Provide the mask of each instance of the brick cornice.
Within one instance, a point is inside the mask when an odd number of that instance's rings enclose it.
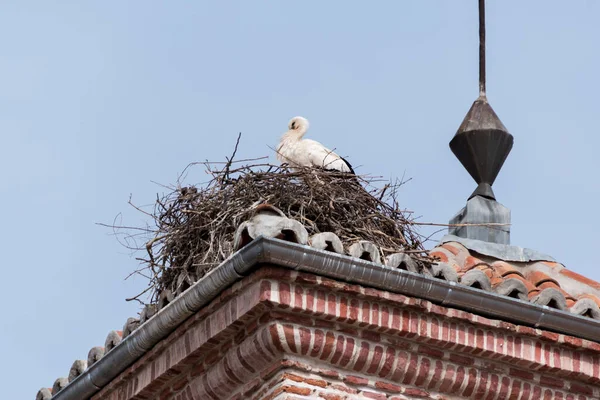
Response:
[[[188,375],[181,379],[187,382],[183,388],[172,387],[173,399],[207,399],[250,398],[257,394],[251,389],[246,390],[246,384],[258,375],[264,378],[283,366],[283,359],[306,360],[304,365],[310,365],[310,369],[318,374],[321,370],[330,375],[334,373],[339,381],[354,382],[353,386],[371,386],[375,388],[397,388],[398,393],[419,389],[432,393],[464,397],[491,398],[500,393],[510,396],[521,395],[523,399],[539,399],[541,393],[550,393],[553,398],[568,398],[569,394],[586,391],[597,396],[598,391],[575,383],[523,371],[517,372],[491,365],[482,368],[470,363],[463,365],[427,354],[422,354],[400,347],[355,337],[351,335],[327,329],[313,328],[286,323],[274,322],[262,327],[236,348],[231,350],[218,362],[199,376]]]
[[[375,377],[388,384],[408,379],[394,367],[400,364],[418,369],[405,385],[420,387],[428,381],[436,383],[432,390],[444,393],[469,390],[469,382],[455,389],[454,383],[447,389],[443,384],[446,374],[458,380],[459,371],[464,371],[465,379],[474,376],[478,379],[477,394],[495,387],[494,376],[500,386],[508,379],[512,384],[550,390],[559,393],[571,391],[587,396],[600,394],[587,384],[600,382],[599,346],[595,343],[549,332],[514,325],[435,305],[429,302],[381,291],[338,282],[312,275],[274,268],[263,268],[224,292],[208,306],[195,315],[96,395],[93,399],[151,399],[159,392],[166,398],[177,398],[194,394],[190,399],[228,398],[220,392],[227,386],[226,394],[241,389],[260,374],[261,369],[277,369],[290,357],[308,358],[329,367]],[[379,365],[372,372],[366,364],[356,370],[361,351],[366,353],[369,361],[378,356],[380,363],[392,362],[389,373],[380,376],[383,366]],[[323,357],[324,347],[315,355],[318,340],[335,341],[336,347],[328,357]],[[419,377],[420,367],[428,364],[427,377]],[[210,397],[196,397],[209,392],[214,392]],[[339,345],[343,352],[334,358]],[[484,380],[487,389],[479,387]],[[311,337],[309,343],[301,337]]]

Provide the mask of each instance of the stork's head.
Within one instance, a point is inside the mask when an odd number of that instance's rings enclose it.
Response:
[[[309,127],[309,123],[307,119],[303,117],[299,116],[298,116],[291,119],[288,126],[289,130],[292,131],[299,133],[300,135],[304,135]]]

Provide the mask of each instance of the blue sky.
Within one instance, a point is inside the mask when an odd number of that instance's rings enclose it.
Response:
[[[162,189],[151,181],[170,184],[190,161],[221,160],[231,152],[238,131],[243,133],[239,157],[273,156],[269,146],[274,147],[292,115],[303,115],[312,122],[308,136],[335,148],[364,174],[414,178],[401,192],[401,203],[428,222],[446,223],[463,205],[476,186],[447,146],[477,94],[477,1],[210,2],[24,1],[0,3],[0,203],[4,212],[0,241],[2,245],[3,316],[1,320],[0,373],[4,398],[27,399],[60,376],[66,376],[73,360],[86,357],[90,347],[103,344],[107,333],[138,312],[138,305],[123,301],[143,287],[144,280],[123,280],[138,264],[98,222],[109,222],[122,211],[124,224],[139,225],[146,221],[126,205],[130,194],[137,204],[150,204]],[[594,253],[598,242],[600,171],[598,127],[600,3],[595,1],[488,1],[488,99],[515,139],[515,146],[494,186],[497,199],[512,210],[512,243],[550,254],[573,270],[600,281]],[[204,180],[199,168],[190,175],[192,181]]]

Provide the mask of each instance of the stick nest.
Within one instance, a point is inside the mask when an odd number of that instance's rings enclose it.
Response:
[[[153,225],[144,231],[152,237],[142,247],[147,253],[147,257],[138,258],[142,265],[136,272],[150,279],[148,288],[132,300],[146,294],[152,304],[161,300],[161,293],[178,294],[210,271],[232,254],[234,235],[240,224],[251,217],[253,209],[259,204],[268,203],[282,210],[285,215],[302,223],[310,235],[322,232],[333,232],[339,237],[346,248],[359,240],[368,240],[375,244],[383,257],[393,253],[404,252],[410,255],[422,266],[429,263],[419,234],[409,216],[410,212],[401,209],[397,200],[397,192],[403,182],[399,181],[388,183],[379,188],[374,188],[380,180],[311,168],[292,169],[266,164],[255,164],[232,168],[233,162],[220,163],[221,169],[210,163],[203,163],[211,178],[208,183],[198,186],[173,186],[170,193],[157,198],[153,211],[147,214],[153,219]]]

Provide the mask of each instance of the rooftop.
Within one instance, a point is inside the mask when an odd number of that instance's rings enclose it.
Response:
[[[531,250],[450,236],[446,236],[429,254],[439,261],[429,266],[419,265],[404,253],[396,253],[382,259],[376,246],[364,239],[345,249],[334,233],[321,233],[308,237],[301,224],[294,224],[295,235],[278,233],[272,226],[280,226],[270,216],[268,225],[262,226],[260,220],[254,221],[251,240],[221,265],[182,293],[174,293],[178,297],[167,299],[156,306],[146,306],[138,318],[129,318],[121,330],[110,332],[103,347],[93,347],[85,360],[75,360],[67,378],[58,378],[51,389],[40,389],[36,399],[72,399],[74,393],[88,386],[88,381],[100,378],[84,378],[94,364],[101,364],[106,355],[114,356],[105,363],[113,375],[119,373],[114,360],[126,359],[125,368],[151,348],[162,336],[169,333],[232,283],[240,279],[254,266],[265,263],[309,272],[324,276],[421,298],[446,306],[494,319],[596,341],[600,341],[600,284],[569,270],[549,257]],[[141,350],[130,340],[125,349],[123,340],[130,336],[143,343]],[[285,216],[279,216],[282,227],[291,227]],[[114,377],[101,376],[102,380],[110,382]],[[155,328],[163,331],[153,336]],[[248,227],[247,222],[243,222],[240,227]],[[155,314],[163,316],[158,322]],[[165,317],[170,325],[165,327]],[[143,336],[135,331],[145,331]],[[102,387],[96,382],[93,387]]]
[[[475,242],[456,237],[447,236],[442,239],[442,243],[431,251],[430,254],[452,268],[448,274],[452,279],[455,272],[457,281],[462,284],[537,304],[600,320],[600,283],[596,282],[570,270],[550,257],[530,252],[527,256],[517,257],[502,256],[482,247],[491,245],[487,243],[480,243],[479,252],[468,248],[463,243]]]

